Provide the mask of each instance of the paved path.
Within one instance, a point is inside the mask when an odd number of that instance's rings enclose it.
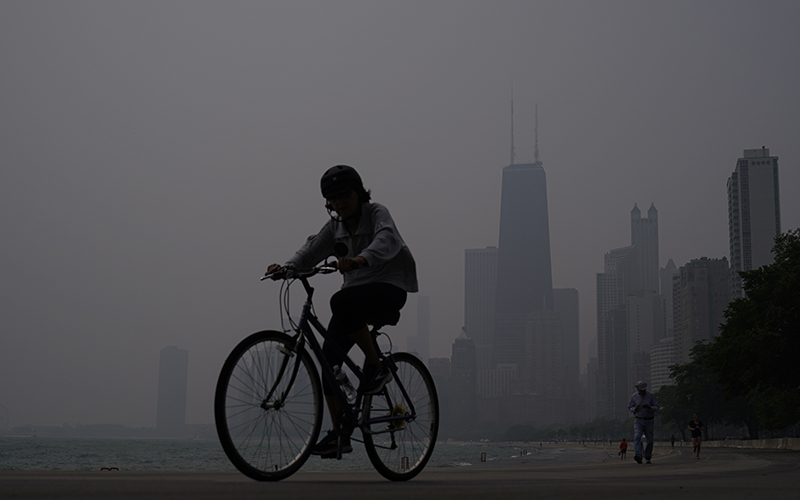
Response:
[[[800,452],[720,449],[704,450],[699,461],[684,450],[677,449],[654,459],[652,465],[637,465],[630,457],[624,462],[612,460],[603,463],[501,467],[481,465],[473,467],[427,469],[410,482],[391,483],[372,471],[300,472],[280,483],[259,483],[234,472],[20,471],[0,471],[0,498],[4,500],[77,499],[85,500],[106,499],[186,499],[199,500],[228,498],[237,500],[270,499],[315,500],[345,498],[351,500],[369,499],[390,500],[428,499],[449,500],[487,499],[494,500],[523,498],[568,500],[638,498],[645,500],[672,499],[738,499],[743,498],[800,499]]]

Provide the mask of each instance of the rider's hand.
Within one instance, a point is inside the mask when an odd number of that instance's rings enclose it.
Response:
[[[267,269],[266,275],[269,275],[275,273],[281,266],[278,264],[274,263],[270,265],[269,265]],[[280,279],[276,276],[272,276],[271,279],[273,280],[277,280]]]
[[[355,258],[343,257],[338,260],[338,268],[341,273],[345,273],[356,269],[369,266],[365,258],[361,256]]]

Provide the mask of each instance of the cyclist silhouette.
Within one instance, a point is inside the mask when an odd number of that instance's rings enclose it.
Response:
[[[301,269],[310,268],[334,253],[338,258],[338,267],[343,276],[343,287],[330,298],[330,305],[332,314],[323,350],[331,365],[342,365],[342,358],[330,345],[335,342],[347,353],[356,343],[365,355],[365,369],[357,392],[366,395],[378,393],[392,378],[391,370],[381,364],[367,323],[376,322],[395,325],[408,294],[418,291],[415,261],[409,249],[401,237],[387,208],[371,201],[371,192],[365,189],[361,177],[355,169],[346,165],[337,165],[327,170],[321,178],[321,190],[330,218],[316,235],[310,236],[306,242],[283,266]],[[339,439],[335,430],[338,426],[339,404],[326,380],[323,377],[323,389],[334,429],[330,431],[315,446],[312,453],[327,458],[335,458]],[[341,453],[353,451],[348,436],[341,445]],[[271,273],[282,266],[271,264],[266,272]]]

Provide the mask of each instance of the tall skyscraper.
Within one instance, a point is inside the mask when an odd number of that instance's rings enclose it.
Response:
[[[477,368],[479,371],[493,368],[492,361],[493,334],[494,328],[496,291],[497,273],[497,247],[488,247],[483,249],[466,249],[465,255],[464,325],[466,332],[475,343]]]
[[[640,269],[638,263],[638,254],[632,245],[612,250],[604,256],[604,273],[597,273],[596,280],[597,351],[598,367],[597,376],[596,417],[616,418],[623,415],[623,410],[629,396],[628,377],[628,334],[626,304],[626,297],[640,287]]]
[[[665,301],[666,337],[672,337],[674,333],[673,318],[673,291],[672,286],[673,280],[673,276],[678,273],[678,269],[671,257],[665,267],[660,269],[660,279],[661,283],[660,292]]]
[[[673,337],[667,337],[654,344],[650,351],[651,365],[651,375],[648,389],[655,393],[664,385],[671,385],[675,383],[670,376],[670,371],[669,367],[676,364],[676,353],[675,355],[676,344]]]
[[[166,434],[172,434],[182,431],[185,425],[186,415],[188,368],[188,351],[174,346],[170,346],[160,350],[159,371],[159,377],[156,426],[157,430]]]
[[[659,293],[659,265],[658,212],[652,202],[646,218],[642,218],[639,207],[635,204],[631,212],[631,242],[637,254],[640,268],[640,281],[639,288],[647,292],[654,293]]]
[[[690,353],[696,342],[702,340],[709,340],[719,335],[719,327],[724,320],[724,312],[731,300],[730,271],[727,259],[711,259],[704,257],[699,259],[694,259],[680,269],[673,282],[674,290],[674,328],[676,363],[683,364],[691,361]]]
[[[563,334],[563,355],[565,375],[567,383],[567,393],[574,397],[578,394],[580,386],[579,381],[580,369],[580,338],[579,315],[579,294],[577,289],[571,288],[559,288],[553,290],[554,310],[561,315]]]
[[[530,314],[535,311],[552,310],[552,280],[546,179],[543,163],[539,161],[538,140],[537,135],[533,163],[515,164],[512,147],[511,163],[503,171],[499,240],[497,262],[497,284],[495,314],[494,349],[494,362],[520,364],[522,360],[520,348],[524,341],[525,322]]]
[[[627,356],[628,376],[626,387],[631,389],[638,380],[650,381],[651,377],[651,347],[666,336],[665,305],[664,298],[660,295],[638,289],[635,294],[629,294],[626,298],[625,310],[627,315]]]
[[[738,272],[754,269],[773,262],[772,248],[774,244],[774,238],[781,234],[778,163],[778,157],[769,155],[769,149],[764,147],[760,149],[744,150],[743,157],[738,159],[736,168],[727,182],[729,225],[729,233],[732,299],[743,297],[742,282]]]

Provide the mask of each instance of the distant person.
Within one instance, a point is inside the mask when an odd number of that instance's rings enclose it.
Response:
[[[674,448],[675,442],[676,440],[674,435],[675,434],[671,435],[671,446],[673,450]]]
[[[634,448],[635,454],[634,459],[638,464],[642,463],[643,456],[647,464],[651,464],[652,453],[654,442],[654,422],[655,412],[660,409],[656,396],[651,392],[646,390],[647,383],[639,380],[635,385],[637,391],[633,393],[630,399],[628,408],[634,415]],[[646,438],[646,448],[642,450],[642,435],[644,434]]]
[[[621,460],[625,460],[626,458],[626,454],[628,446],[626,439],[623,438],[623,439],[619,446],[619,455],[621,456]]]
[[[693,450],[696,454],[696,459],[699,459],[699,455],[701,446],[702,438],[702,432],[705,428],[704,423],[700,421],[697,413],[693,413],[693,419],[689,422],[688,427],[691,431],[692,439]]]

